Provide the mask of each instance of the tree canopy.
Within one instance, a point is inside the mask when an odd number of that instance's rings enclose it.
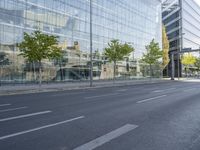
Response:
[[[168,38],[166,33],[166,29],[164,25],[162,27],[162,43],[163,45],[162,46],[163,54],[162,58],[163,56],[162,68],[164,69],[168,64],[170,61],[169,56],[168,52],[169,54],[169,43]]]
[[[6,53],[4,52],[0,52],[0,66],[7,65],[9,65],[11,63],[8,58]]]
[[[40,31],[36,31],[30,34],[26,33],[24,33],[24,40],[20,43],[18,45],[20,51],[20,55],[21,55],[29,61],[32,62],[40,62],[44,59],[52,59],[60,57],[62,56],[61,48],[58,47],[58,41],[56,36],[44,34]]]
[[[194,64],[196,68],[197,66],[198,71],[200,71],[200,58],[196,58],[196,62]]]
[[[159,48],[159,44],[155,42],[154,38],[150,43],[150,44],[146,46],[146,48],[147,52],[145,53],[143,53],[143,57],[142,60],[146,63],[150,65],[154,64],[161,58],[162,58],[163,51]]]
[[[134,48],[128,44],[127,43],[123,44],[119,42],[119,40],[114,39],[113,41],[112,39],[110,43],[108,43],[108,47],[106,48],[105,49],[104,54],[108,59],[110,62],[114,62],[114,67],[113,65],[114,69],[113,77],[115,80],[116,68],[116,62],[119,61],[123,60],[125,56],[127,56],[132,52],[134,51]]]
[[[58,41],[56,36],[45,34],[40,31],[34,31],[32,34],[24,33],[24,40],[20,43],[18,45],[20,52],[19,56],[20,55],[22,56],[29,62],[35,62],[39,63],[39,85],[41,86],[42,79],[42,75],[41,71],[42,66],[41,61],[44,59],[57,59],[61,57],[62,56],[62,52],[60,47],[58,47]]]
[[[191,53],[186,53],[188,54],[184,54],[181,58],[181,63],[187,67],[190,65],[194,65],[196,61],[195,55],[194,57]]]
[[[119,40],[114,39],[116,40],[112,40],[110,41],[112,42],[108,43],[108,47],[106,48],[105,49],[104,55],[110,60],[108,61],[115,62],[120,61],[124,59],[124,57],[130,54],[130,53],[134,51],[134,48],[128,44],[127,43],[123,44],[119,42]]]

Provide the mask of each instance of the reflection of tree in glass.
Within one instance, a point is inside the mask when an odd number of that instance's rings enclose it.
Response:
[[[62,51],[62,53],[61,57],[55,59],[54,61],[54,65],[57,66],[58,64],[59,67],[61,80],[65,79],[64,78],[64,76],[63,67],[66,66],[67,62],[68,64],[68,58],[66,57],[67,53],[68,52]]]
[[[4,52],[0,52],[0,66],[3,66],[11,64],[10,63],[9,59],[8,58],[6,53]]]

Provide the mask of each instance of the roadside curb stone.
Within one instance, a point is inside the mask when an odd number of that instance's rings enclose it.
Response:
[[[133,81],[128,81],[127,83],[127,80],[123,82],[124,81],[118,82],[118,81],[114,83],[112,82],[94,82],[94,86],[90,88],[88,83],[85,83],[81,85],[74,85],[72,86],[64,84],[53,84],[53,87],[52,84],[46,85],[47,84],[41,86],[42,90],[41,88],[40,90],[38,85],[30,86],[25,85],[15,86],[9,87],[11,86],[1,87],[0,88],[0,96],[13,95],[22,94],[41,93],[48,92],[65,91],[83,89],[88,89],[108,87],[114,87],[129,86],[133,86],[135,85],[159,83],[171,82],[170,80],[158,79],[160,80],[155,80],[149,81],[151,80]]]

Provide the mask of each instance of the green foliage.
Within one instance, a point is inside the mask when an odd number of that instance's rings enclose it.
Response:
[[[44,59],[58,59],[62,57],[62,52],[60,47],[58,47],[58,41],[56,36],[44,34],[40,31],[34,31],[36,32],[30,33],[32,34],[24,33],[24,40],[20,43],[18,45],[20,52],[19,56],[20,55],[27,59],[28,62],[35,62],[39,63],[39,72],[40,76],[39,77],[40,84],[39,84],[41,87],[42,77],[42,71],[41,67],[42,67],[41,61]]]
[[[163,56],[162,68],[164,69],[168,64],[170,61],[169,56],[168,52],[169,54],[169,43],[168,38],[166,33],[166,29],[164,25],[162,27],[162,42],[163,46],[162,47],[163,51],[163,55],[162,58]]]
[[[192,54],[188,53],[189,54],[184,54],[181,58],[181,60],[182,64],[186,66],[187,67],[190,65],[194,65],[196,61],[195,55],[194,57]]]
[[[185,67],[186,73],[188,77],[189,66],[191,65],[194,65],[196,61],[195,55],[194,57],[191,53],[186,53],[188,54],[184,54],[181,58],[181,62]]]
[[[24,33],[24,39],[18,46],[20,51],[20,55],[21,55],[25,58],[30,62],[40,62],[44,59],[53,59],[61,57],[62,53],[61,52],[61,48],[58,47],[58,41],[56,36],[44,34],[40,31],[36,31],[30,34],[26,33]]]
[[[134,52],[134,48],[126,43],[125,44],[119,43],[119,40],[114,39],[116,40],[112,40],[110,41],[112,42],[108,43],[108,47],[106,48],[105,49],[104,53],[105,57],[107,57],[108,58],[110,62],[114,62],[114,67],[113,65],[114,69],[113,77],[115,80],[116,68],[116,62],[119,61],[123,60],[125,56],[129,55],[133,50]]]
[[[197,66],[198,71],[200,71],[200,58],[196,58],[196,62],[194,64],[196,68]]]
[[[7,65],[9,65],[11,63],[8,58],[6,53],[4,52],[0,52],[0,66]]]
[[[142,60],[146,63],[150,65],[155,64],[157,62],[158,62],[159,59],[162,58],[162,54],[163,54],[162,50],[159,48],[159,44],[154,41],[154,38],[150,43],[150,44],[146,46],[146,48],[147,52],[145,53],[143,53],[143,57]]]
[[[117,63],[115,62],[119,61],[123,60],[125,56],[129,55],[133,50],[134,52],[134,48],[126,43],[124,44],[119,43],[119,40],[118,40],[114,39],[116,40],[112,40],[110,41],[112,42],[108,43],[108,47],[106,48],[105,49],[104,55],[108,58],[110,62],[112,62]]]

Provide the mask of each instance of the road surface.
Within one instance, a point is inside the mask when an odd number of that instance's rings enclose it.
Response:
[[[2,96],[0,98],[0,150],[94,150],[184,150],[200,150],[200,82],[171,82],[126,86],[88,89],[31,94]]]

